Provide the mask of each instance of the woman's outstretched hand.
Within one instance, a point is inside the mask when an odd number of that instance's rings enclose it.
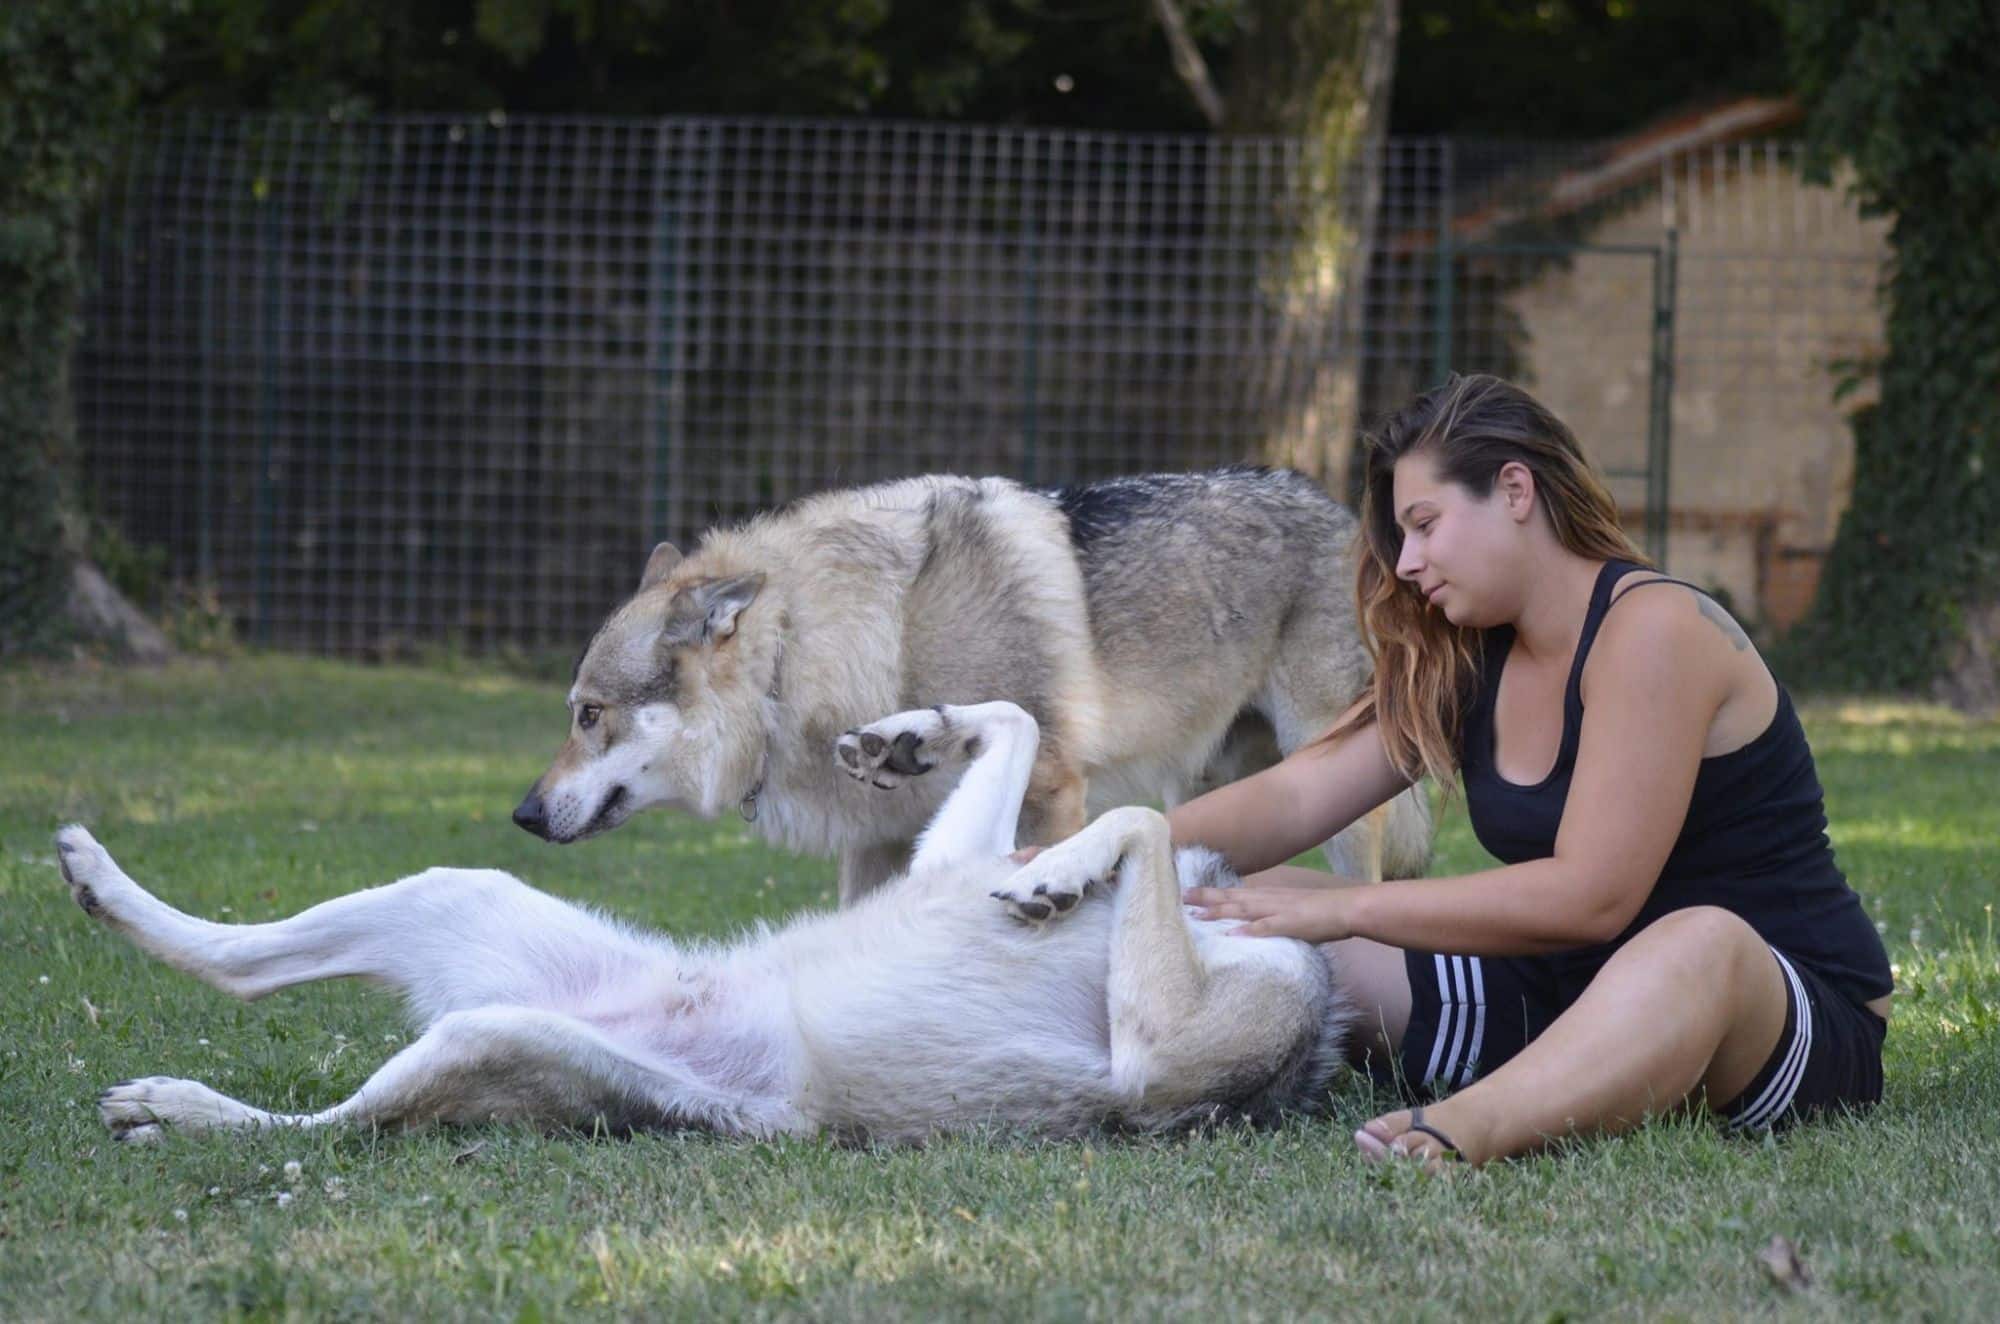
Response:
[[[1187,890],[1182,900],[1200,909],[1202,919],[1231,919],[1248,921],[1230,936],[1284,936],[1317,943],[1341,940],[1350,936],[1346,889],[1337,886],[1319,887],[1263,886],[1246,884],[1230,889],[1198,888]]]

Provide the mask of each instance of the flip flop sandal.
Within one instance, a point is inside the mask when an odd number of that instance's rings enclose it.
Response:
[[[1396,1136],[1386,1139],[1367,1129],[1371,1122],[1355,1133],[1356,1142],[1367,1160],[1378,1162],[1402,1158],[1438,1159],[1451,1162],[1461,1162],[1463,1156],[1458,1146],[1448,1135],[1425,1121],[1423,1107],[1415,1107],[1410,1110],[1410,1121],[1404,1135],[1414,1132],[1423,1134],[1438,1142],[1440,1149],[1432,1154],[1420,1155],[1395,1147]]]

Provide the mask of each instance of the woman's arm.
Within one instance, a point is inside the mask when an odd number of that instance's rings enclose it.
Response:
[[[1305,745],[1276,765],[1180,805],[1167,814],[1176,845],[1202,844],[1223,855],[1238,873],[1247,874],[1269,868],[1317,846],[1412,783],[1391,764],[1372,723],[1347,734],[1336,742]]]
[[[1609,940],[1626,928],[1646,901],[1683,825],[1709,726],[1732,686],[1731,650],[1685,594],[1662,592],[1648,601],[1644,595],[1607,619],[1586,666],[1587,700],[1575,770],[1552,857],[1468,875],[1334,889],[1252,885],[1227,891],[1199,891],[1189,897],[1217,917],[1250,919],[1247,935],[1282,934],[1320,942],[1361,935],[1395,946],[1483,955],[1533,954]]]

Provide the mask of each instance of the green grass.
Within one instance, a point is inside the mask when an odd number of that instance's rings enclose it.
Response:
[[[1692,1120],[1439,1181],[1360,1165],[1347,1134],[1384,1101],[1352,1088],[1331,1120],[1162,1141],[1030,1144],[958,1139],[904,1152],[662,1136],[616,1141],[498,1129],[413,1135],[178,1136],[154,1148],[111,1144],[90,1108],[100,1086],[134,1074],[186,1074],[268,1106],[318,1107],[353,1090],[406,1034],[390,999],[359,987],[325,984],[242,1006],[151,961],[84,919],[58,881],[48,837],[62,821],[84,820],[136,876],[195,913],[255,921],[435,863],[500,865],[551,891],[680,932],[717,933],[830,900],[831,866],[753,845],[742,826],[654,814],[582,848],[550,849],[511,827],[506,814],[561,736],[557,689],[474,670],[425,671],[258,658],[153,671],[0,672],[0,1317],[498,1317],[643,1316],[1020,1317],[1733,1317],[1750,1315],[2000,1318],[2000,962],[1990,915],[2000,868],[2000,729],[1917,706],[1824,703],[1807,708],[1842,860],[1888,935],[1900,985],[1885,1104],[1868,1116],[1747,1141]],[[1777,1233],[1798,1243],[1815,1285],[1796,1295],[1771,1284],[1755,1255]],[[1481,855],[1455,813],[1441,842],[1443,868],[1475,867]]]

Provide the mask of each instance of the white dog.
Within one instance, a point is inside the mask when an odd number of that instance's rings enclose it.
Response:
[[[83,827],[66,827],[56,838],[61,870],[80,906],[155,956],[231,994],[251,1000],[297,983],[339,976],[367,977],[400,991],[422,1033],[348,1099],[316,1113],[282,1114],[254,1108],[192,1081],[154,1076],[113,1086],[100,1099],[100,1116],[120,1139],[154,1139],[166,1128],[479,1123],[494,1119],[625,1129],[693,1127],[753,1136],[806,1133],[898,1141],[988,1125],[1059,1135],[1105,1126],[1158,1130],[1221,1114],[1253,1117],[1321,1104],[1342,1058],[1351,1017],[1323,949],[1290,940],[1230,938],[1227,924],[1194,920],[1181,904],[1181,887],[1234,882],[1212,852],[1172,850],[1165,818],[1146,808],[1118,808],[1019,869],[1007,859],[1036,756],[1036,724],[1011,702],[906,712],[840,737],[840,767],[877,783],[969,758],[970,765],[921,839],[909,874],[852,906],[719,946],[686,947],[634,931],[532,889],[506,873],[442,868],[329,901],[281,922],[227,926],[174,910],[128,877]]]

